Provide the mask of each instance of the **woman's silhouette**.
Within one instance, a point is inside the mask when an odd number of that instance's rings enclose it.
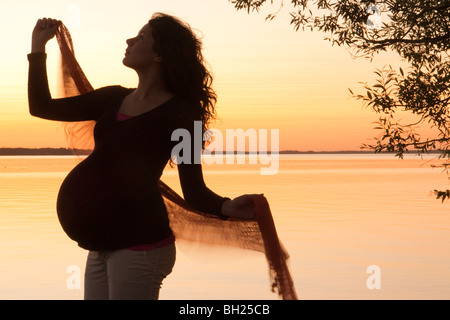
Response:
[[[45,45],[55,34],[61,21],[46,18],[38,20],[32,35],[32,51],[29,55],[29,77],[28,90],[30,114],[41,118],[66,122],[92,120],[96,122],[94,132],[95,146],[93,152],[69,173],[61,186],[57,202],[58,217],[65,232],[83,248],[89,250],[85,279],[85,299],[157,299],[162,281],[171,271],[175,261],[174,235],[170,227],[166,208],[157,184],[166,164],[171,158],[171,151],[176,142],[171,141],[171,134],[175,129],[184,128],[193,134],[194,121],[202,121],[204,132],[215,113],[214,108],[216,97],[211,85],[212,77],[205,67],[201,51],[201,44],[187,24],[172,16],[156,13],[136,36],[128,40],[123,65],[136,70],[139,80],[137,88],[130,89],[119,86],[108,86],[69,98],[52,99],[47,81]],[[178,163],[179,176],[185,200],[194,208],[226,219],[230,216],[246,219],[255,219],[255,213],[251,195],[243,195],[232,200],[215,194],[204,184],[201,163]],[[193,148],[191,153],[193,160],[197,151]]]

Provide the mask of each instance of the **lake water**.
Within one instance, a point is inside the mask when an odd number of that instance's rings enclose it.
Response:
[[[278,172],[272,175],[261,175],[260,169],[264,164],[253,164],[203,165],[206,184],[219,195],[233,197],[246,193],[264,193],[270,204],[280,239],[290,254],[289,266],[300,299],[450,299],[450,203],[435,200],[433,189],[448,189],[448,177],[441,169],[430,166],[439,162],[432,155],[422,159],[412,156],[400,160],[391,155],[345,154],[311,154],[307,155],[280,155]],[[22,157],[2,156],[0,160],[0,299],[83,299],[83,276],[86,253],[66,236],[59,225],[55,210],[57,192],[63,179],[79,159],[71,157]],[[267,264],[262,253],[228,248],[191,248],[179,243],[175,270],[165,281],[160,295],[160,299],[279,299],[270,289]],[[167,168],[162,179],[176,190],[180,191],[176,168]]]

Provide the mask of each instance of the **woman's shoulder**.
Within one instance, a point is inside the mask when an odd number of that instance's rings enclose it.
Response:
[[[120,85],[107,85],[109,86],[104,86],[94,90],[100,93],[109,94],[126,95],[130,93],[135,89],[133,88],[127,88]]]
[[[103,86],[86,93],[86,95],[95,101],[106,106],[113,104],[117,101],[122,101],[133,89],[128,88],[118,85],[110,85],[106,86]]]
[[[197,118],[195,114],[194,113],[194,109],[193,104],[189,102],[181,97],[177,96],[175,96],[172,100],[172,108],[168,108],[167,112],[170,112],[170,116],[175,120],[176,120],[181,123],[191,122]]]

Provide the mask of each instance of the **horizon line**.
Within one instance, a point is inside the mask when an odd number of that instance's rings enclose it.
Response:
[[[17,147],[0,147],[0,155],[72,155],[76,154],[81,155],[87,155],[91,153],[92,149],[78,149],[59,147],[41,147],[37,148]],[[225,150],[219,151],[211,151],[211,155],[222,154],[225,156],[231,154],[269,154],[326,154],[360,153],[371,153],[375,154],[376,152],[372,150],[336,150],[332,151],[320,150],[308,150],[304,151],[300,150],[294,150],[286,149],[288,150],[274,151],[236,151],[229,151]],[[379,152],[378,153],[389,154],[396,154],[396,152]],[[429,153],[442,152],[438,150],[431,150],[427,152]],[[411,151],[412,152],[418,152],[416,151]]]

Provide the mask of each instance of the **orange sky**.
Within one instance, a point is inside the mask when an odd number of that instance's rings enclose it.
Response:
[[[319,32],[295,32],[289,24],[289,8],[281,12],[275,21],[268,22],[264,20],[266,13],[276,10],[275,6],[262,13],[249,15],[243,11],[238,13],[227,0],[115,1],[62,1],[48,0],[34,1],[28,0],[0,4],[0,71],[0,147],[66,147],[64,135],[59,123],[34,118],[28,114],[26,95],[27,71],[28,66],[26,55],[30,51],[31,33],[37,19],[46,16],[61,19],[69,28],[73,36],[77,58],[94,87],[118,84],[128,87],[136,86],[136,74],[121,64],[126,45],[124,40],[135,35],[150,17],[153,12],[165,12],[179,16],[202,34],[205,54],[215,76],[214,86],[219,96],[217,108],[220,121],[210,126],[224,132],[228,129],[279,129],[279,150],[313,150],[317,151],[356,150],[378,133],[371,128],[378,115],[362,108],[361,103],[349,97],[348,87],[358,92],[360,82],[374,80],[373,71],[387,64],[398,65],[398,57],[389,53],[378,57],[372,62],[352,59],[345,49],[331,46]],[[56,41],[52,40],[48,46],[48,70],[51,87],[54,94],[57,75],[58,52]]]

